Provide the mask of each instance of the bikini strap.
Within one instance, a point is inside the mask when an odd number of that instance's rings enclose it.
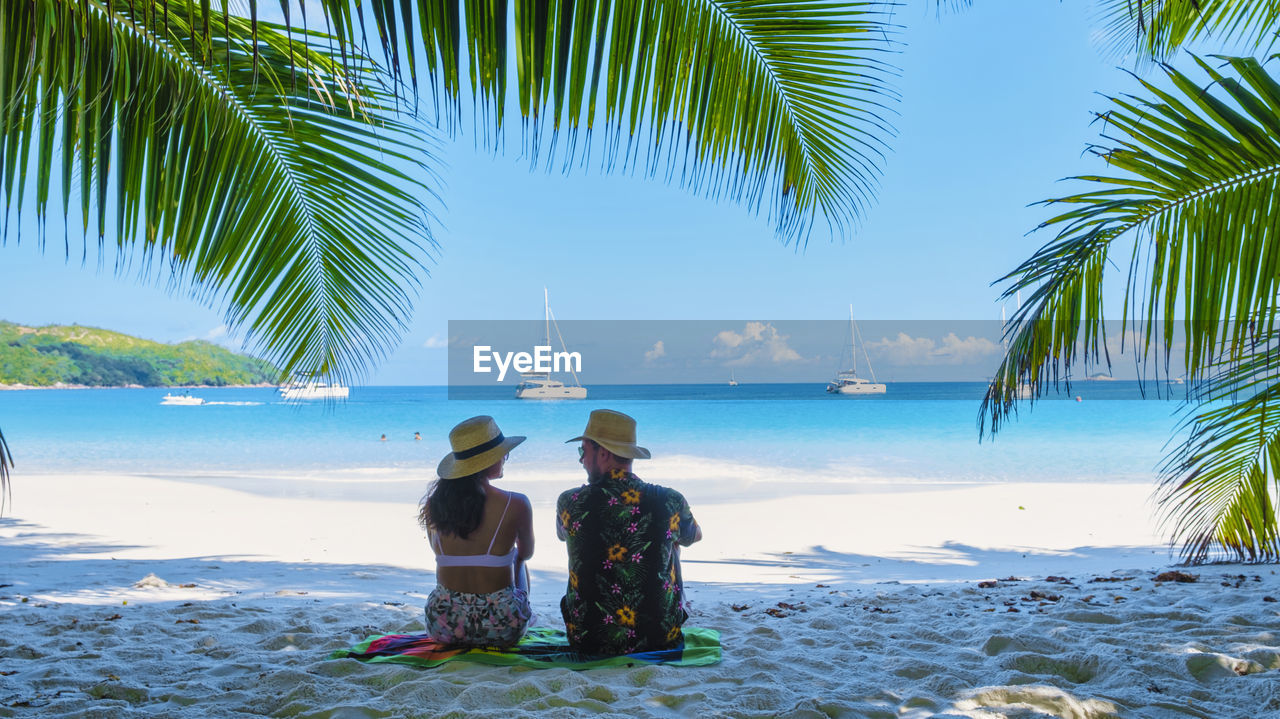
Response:
[[[507,502],[494,533],[487,551],[486,554],[491,554],[494,543],[499,532],[510,504],[512,495],[509,491],[507,494]]]

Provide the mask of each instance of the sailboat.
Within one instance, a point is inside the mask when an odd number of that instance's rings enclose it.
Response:
[[[856,360],[860,334],[853,316],[853,308],[850,304],[850,320],[852,365],[851,369],[839,371],[834,379],[826,387],[826,392],[847,395],[864,395],[885,394],[887,389],[885,384],[876,382],[874,372],[864,346],[862,352],[872,379],[868,380],[857,376],[857,365]]]
[[[580,384],[575,370],[570,365],[570,371],[573,377],[573,385],[567,385],[563,382],[552,378],[549,372],[530,372],[521,374],[521,381],[516,387],[515,398],[520,399],[586,399],[588,390]],[[562,350],[568,351],[553,314],[550,309],[547,290],[544,286],[544,298],[545,346],[551,346],[550,329],[554,323]]]
[[[731,377],[728,383],[728,386],[735,387],[739,384],[736,380],[733,369],[731,371]]]

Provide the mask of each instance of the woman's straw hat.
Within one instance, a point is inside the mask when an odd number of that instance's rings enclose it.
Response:
[[[436,472],[441,479],[454,479],[474,474],[494,465],[506,454],[525,440],[524,436],[505,437],[491,416],[477,416],[461,422],[450,431],[449,438],[453,451],[442,459]]]
[[[566,443],[587,439],[592,441],[619,457],[634,459],[650,459],[650,450],[636,445],[636,421],[628,415],[611,410],[601,409],[591,411],[586,428],[582,435],[566,441]]]

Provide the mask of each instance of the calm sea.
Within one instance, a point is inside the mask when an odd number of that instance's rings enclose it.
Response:
[[[17,462],[18,476],[73,472],[154,474],[274,494],[383,498],[389,486],[408,483],[417,493],[447,449],[447,431],[458,421],[477,414],[492,414],[506,433],[529,436],[507,466],[508,479],[568,483],[582,479],[574,447],[563,442],[581,431],[591,408],[607,407],[627,412],[639,420],[641,441],[655,456],[636,470],[645,478],[702,486],[699,495],[776,493],[805,489],[851,491],[936,484],[1054,481],[1150,482],[1177,422],[1179,401],[1142,398],[1133,382],[1086,382],[1073,385],[1070,398],[1041,401],[992,439],[979,442],[976,422],[983,383],[899,383],[880,398],[826,396],[821,385],[758,385],[598,386],[585,401],[533,402],[510,399],[510,388],[474,389],[471,400],[449,399],[444,387],[354,387],[345,403],[285,403],[269,387],[195,390],[209,405],[161,406],[162,389],[0,391],[0,424]],[[398,499],[408,490],[402,485],[393,493]]]

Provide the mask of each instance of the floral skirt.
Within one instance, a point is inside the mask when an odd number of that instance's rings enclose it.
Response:
[[[437,584],[425,606],[427,631],[434,640],[457,645],[510,647],[519,641],[532,615],[527,593],[522,589],[509,587],[487,594],[460,593]]]

